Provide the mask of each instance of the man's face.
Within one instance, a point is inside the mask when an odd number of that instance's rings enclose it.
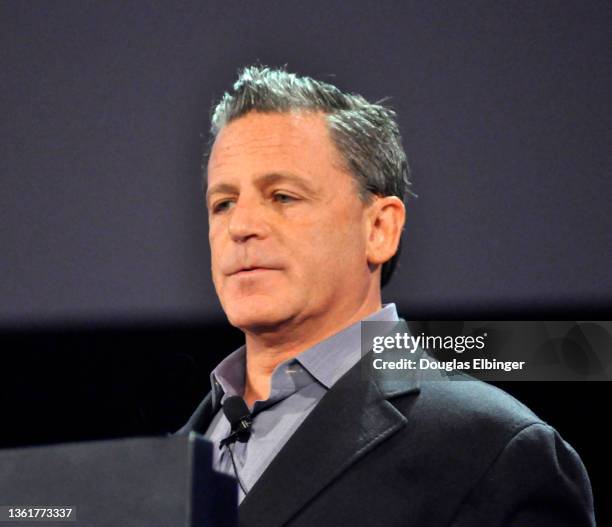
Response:
[[[369,287],[371,276],[366,255],[366,207],[359,197],[355,180],[342,166],[339,153],[333,144],[323,115],[316,113],[265,113],[251,112],[225,126],[217,136],[209,159],[207,203],[209,218],[209,238],[212,256],[212,275],[216,290],[230,323],[244,330],[273,330],[287,323],[292,325],[336,315],[357,306]]]

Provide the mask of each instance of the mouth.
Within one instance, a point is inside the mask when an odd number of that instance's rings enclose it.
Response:
[[[235,272],[230,274],[230,276],[255,276],[264,273],[268,271],[273,271],[277,269],[261,267],[249,267],[241,269]]]

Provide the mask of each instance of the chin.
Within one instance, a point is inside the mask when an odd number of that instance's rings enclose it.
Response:
[[[278,299],[272,299],[267,295],[257,295],[256,297],[246,298],[224,305],[224,310],[231,325],[245,331],[261,331],[274,328],[286,321],[290,316],[288,312],[287,305],[283,305]]]

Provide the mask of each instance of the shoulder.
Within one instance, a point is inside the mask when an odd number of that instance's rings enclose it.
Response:
[[[542,420],[528,407],[506,392],[488,383],[467,376],[463,376],[451,381],[425,381],[421,383],[420,403],[426,411],[442,415],[447,422],[476,425],[484,427],[502,428],[511,432],[535,423],[544,424]]]
[[[514,525],[594,525],[591,487],[586,470],[578,454],[555,430],[526,406],[501,389],[478,380],[426,381],[421,384],[419,393],[412,397],[404,395],[388,401],[406,418],[406,425],[397,440],[398,471],[413,467],[416,459],[437,486],[456,498],[452,505],[455,509],[454,526],[505,524],[509,518],[516,518]]]
[[[541,432],[556,433],[553,429],[526,406],[509,394],[494,386],[478,380],[465,378],[470,380],[425,381],[421,383],[419,392],[414,396],[401,396],[388,401],[406,418],[408,425],[405,432],[416,445],[421,445],[428,454],[434,452],[443,458],[456,459],[476,459],[485,466],[493,461],[515,437],[522,433],[523,437],[535,434],[534,437],[541,438]]]

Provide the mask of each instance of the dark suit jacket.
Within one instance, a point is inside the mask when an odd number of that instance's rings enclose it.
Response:
[[[521,526],[590,526],[595,524],[590,483],[580,458],[555,430],[507,393],[480,381],[446,381],[426,379],[417,374],[407,378],[400,385],[363,376],[358,363],[334,385],[287,442],[238,508],[241,527],[271,527],[285,525],[294,527],[391,526],[412,527]],[[210,393],[179,433],[204,432],[213,416]]]

